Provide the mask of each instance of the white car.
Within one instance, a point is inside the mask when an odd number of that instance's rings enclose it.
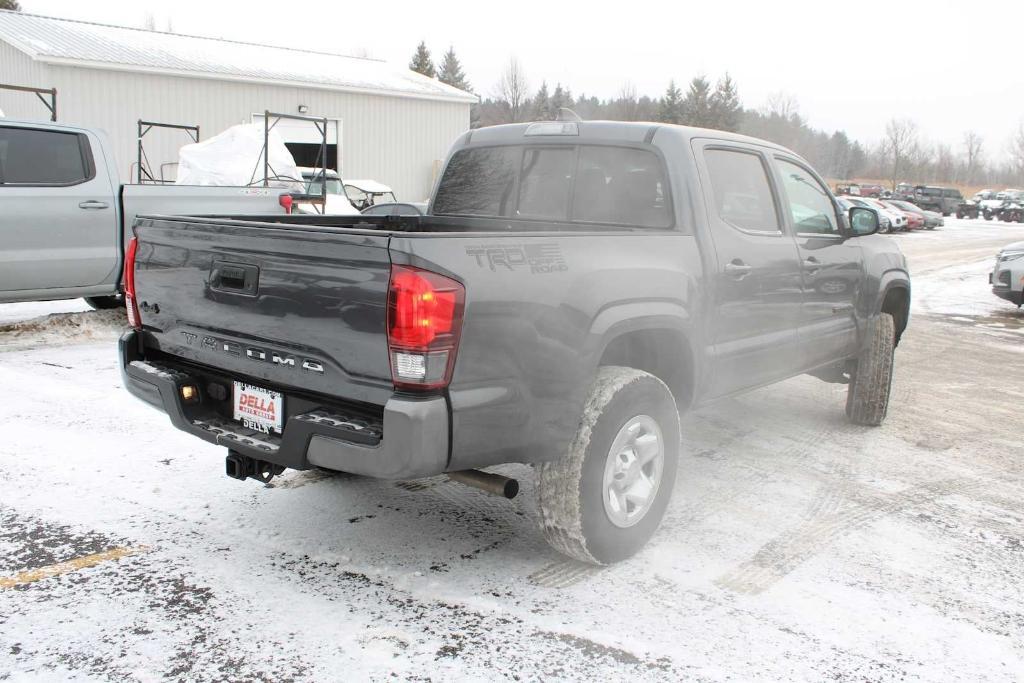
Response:
[[[874,209],[879,214],[880,220],[880,232],[893,232],[902,231],[907,229],[907,217],[901,213],[896,211],[877,200],[865,197],[848,197],[847,200],[858,206]],[[889,225],[888,229],[884,229],[887,221]]]
[[[1020,307],[1024,304],[1024,242],[1017,242],[1008,245],[1001,250],[997,256],[995,266],[989,278],[993,293],[997,296],[1013,303]]]

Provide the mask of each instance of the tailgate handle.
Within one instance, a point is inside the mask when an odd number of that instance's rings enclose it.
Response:
[[[259,272],[258,266],[246,264],[215,261],[211,267],[210,282],[211,288],[221,291],[255,296],[258,288]]]

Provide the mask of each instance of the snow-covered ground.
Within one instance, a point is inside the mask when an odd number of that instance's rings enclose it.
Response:
[[[684,420],[684,459],[667,519],[651,544],[633,560],[600,570],[561,559],[539,537],[529,468],[505,467],[525,485],[519,498],[507,502],[438,478],[399,484],[290,471],[267,486],[225,478],[222,450],[174,430],[166,418],[121,390],[114,345],[122,320],[67,301],[50,321],[13,324],[39,314],[28,304],[0,308],[0,680],[360,680],[367,679],[498,680],[1021,680],[1024,676],[1024,419],[1024,349],[1019,312],[988,291],[986,272],[999,245],[1024,238],[1022,227],[951,220],[945,230],[894,236],[907,251],[914,274],[914,317],[899,349],[890,417],[878,430],[851,426],[843,415],[844,387],[802,377],[701,409]]]

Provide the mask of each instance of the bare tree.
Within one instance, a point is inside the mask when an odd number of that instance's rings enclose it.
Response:
[[[530,97],[528,80],[521,64],[516,57],[512,57],[503,71],[495,93],[495,99],[505,103],[508,108],[510,122],[518,122],[524,120],[529,111]]]
[[[156,30],[156,20],[154,14],[151,12],[147,12],[145,16],[144,21],[143,28],[147,30],[154,31]]]
[[[983,138],[974,131],[967,131],[963,137],[963,143],[965,150],[965,182],[969,184],[973,182],[982,158]]]
[[[892,189],[895,190],[897,183],[904,177],[913,161],[917,160],[921,157],[916,123],[908,119],[898,119],[894,118],[888,122],[882,145],[882,151]]]
[[[799,107],[798,102],[792,94],[784,91],[778,91],[769,95],[762,112],[767,116],[772,117],[778,117],[782,119],[788,120],[799,113]]]
[[[1012,136],[1009,147],[1009,155],[1012,166],[1012,172],[1015,178],[1015,182],[1024,182],[1024,120],[1021,120],[1014,135]]]
[[[620,89],[617,99],[613,102],[612,113],[613,117],[618,120],[629,121],[633,121],[638,119],[639,102],[636,87],[632,82],[626,81]]]

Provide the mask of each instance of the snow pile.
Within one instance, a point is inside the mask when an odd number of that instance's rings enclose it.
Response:
[[[262,184],[264,176],[264,126],[257,124],[240,124],[204,141],[183,146],[180,151],[176,185],[221,186],[244,186]],[[270,130],[267,140],[269,167],[267,174],[271,180],[270,185],[274,187],[286,187],[298,190],[301,185],[301,176],[296,166],[294,159],[277,131]]]
[[[49,344],[78,343],[92,341],[115,340],[128,326],[124,308],[102,310],[53,314],[22,321],[0,324],[0,350],[9,350],[13,348],[27,348]]]

